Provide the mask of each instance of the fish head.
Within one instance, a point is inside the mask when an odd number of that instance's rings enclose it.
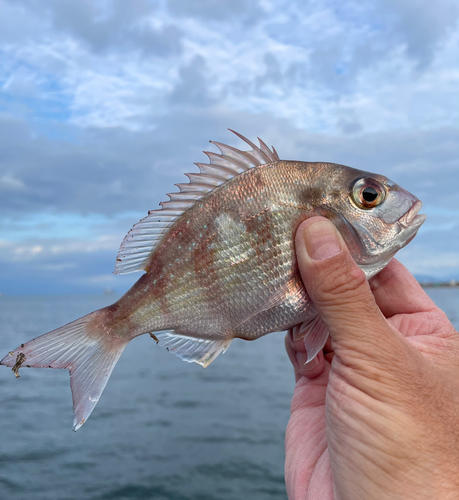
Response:
[[[405,246],[413,239],[420,227],[426,219],[426,215],[419,214],[422,204],[418,198],[386,177],[381,175],[340,166],[334,166],[339,168],[336,176],[332,176],[335,186],[334,192],[336,193],[336,181],[338,176],[340,185],[346,188],[338,190],[341,194],[337,197],[330,196],[328,200],[333,200],[328,207],[334,211],[332,219],[342,233],[349,248],[356,262],[364,271],[368,277],[373,276],[387,265],[396,252]]]

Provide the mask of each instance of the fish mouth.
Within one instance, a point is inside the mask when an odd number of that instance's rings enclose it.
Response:
[[[412,229],[419,228],[426,219],[428,217],[424,214],[418,214],[422,206],[422,202],[418,200],[413,205],[398,221],[403,229],[412,228]]]
[[[368,279],[375,275],[385,267],[396,253],[410,243],[416,235],[420,227],[428,216],[419,213],[423,203],[417,199],[413,204],[409,210],[397,220],[391,223],[399,227],[396,230],[398,234],[393,238],[387,249],[383,252],[371,256],[371,251],[360,260],[356,259],[356,262],[363,271]],[[365,247],[365,242],[362,238],[362,235],[357,232],[354,226],[355,224],[350,227],[355,231],[363,246]],[[373,241],[373,247],[379,244]],[[357,229],[363,227],[365,226],[357,226]]]
[[[413,240],[417,233],[419,228],[423,224],[427,217],[425,214],[418,214],[418,213],[422,206],[422,202],[418,200],[413,205],[398,221],[402,229],[400,236],[400,240],[398,241],[397,245],[399,249],[404,247],[410,243]]]

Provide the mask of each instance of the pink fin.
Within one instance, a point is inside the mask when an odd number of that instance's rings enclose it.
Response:
[[[328,331],[325,324],[319,316],[315,316],[313,319],[306,322],[293,328],[293,337],[294,341],[303,338],[308,357],[307,362],[308,362],[315,358],[322,348],[324,347],[329,335]]]
[[[268,154],[265,153],[251,141],[237,132],[231,129],[228,129],[251,147],[252,147],[252,151],[247,152],[256,159],[261,164],[265,164],[270,162],[271,160],[269,152]]]
[[[265,303],[264,303],[258,308],[253,311],[247,316],[243,318],[240,322],[236,324],[233,328],[237,328],[260,314],[273,308],[279,305],[285,301],[286,293],[287,286],[282,288],[281,288],[274,292]]]
[[[205,368],[220,354],[226,352],[233,339],[214,340],[204,339],[177,334],[173,331],[164,331],[155,333],[157,337],[160,345],[177,356],[181,359],[187,362],[194,362],[201,365]]]
[[[302,287],[298,286],[297,280],[291,279],[273,293],[264,303],[245,317],[232,328],[236,328],[238,327],[262,313],[278,306],[287,301],[294,301],[298,302],[302,300]]]
[[[85,422],[90,415],[99,399],[115,365],[123,351],[127,343],[116,340],[97,330],[94,326],[94,320],[101,311],[96,311],[62,327],[34,339],[10,352],[0,363],[13,369],[16,375],[20,367],[69,369],[74,413],[74,431],[78,430]]]

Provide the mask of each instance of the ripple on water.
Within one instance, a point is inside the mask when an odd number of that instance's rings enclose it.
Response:
[[[62,456],[69,452],[66,450],[59,450],[51,449],[53,450],[41,451],[31,451],[12,453],[7,454],[3,453],[0,454],[0,465],[7,464],[33,462],[50,461],[54,461],[57,455]]]
[[[224,461],[211,465],[200,465],[196,466],[196,472],[203,474],[207,476],[212,476],[217,478],[238,477],[243,477],[247,479],[255,480],[261,478],[265,481],[279,484],[279,483],[283,484],[284,480],[283,475],[272,474],[271,468],[241,458],[240,460],[234,460]]]
[[[132,484],[127,485],[112,489],[100,496],[94,497],[91,500],[159,500],[216,500],[216,497],[208,493],[190,494],[183,494],[175,489],[167,487],[163,485],[151,486],[143,486]]]
[[[18,481],[13,481],[9,479],[2,477],[0,477],[0,485],[1,485],[8,490],[9,490],[10,493],[14,492],[18,492],[22,490],[23,490],[22,484]]]

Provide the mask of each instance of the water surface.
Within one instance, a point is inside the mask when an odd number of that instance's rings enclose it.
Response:
[[[151,500],[195,500],[286,499],[283,475],[284,438],[293,386],[292,369],[283,348],[283,334],[272,334],[253,343],[235,340],[228,351],[207,368],[185,363],[162,349],[148,336],[139,337],[129,344],[117,365],[99,403],[87,423],[76,434],[71,430],[73,418],[68,372],[64,370],[43,370],[21,369],[21,379],[15,380],[10,370],[0,369],[0,419],[2,443],[0,449],[0,498],[46,500]],[[115,296],[62,296],[58,297],[0,297],[0,353],[5,353],[19,344],[115,301]],[[459,328],[459,289],[429,289],[428,293]]]

